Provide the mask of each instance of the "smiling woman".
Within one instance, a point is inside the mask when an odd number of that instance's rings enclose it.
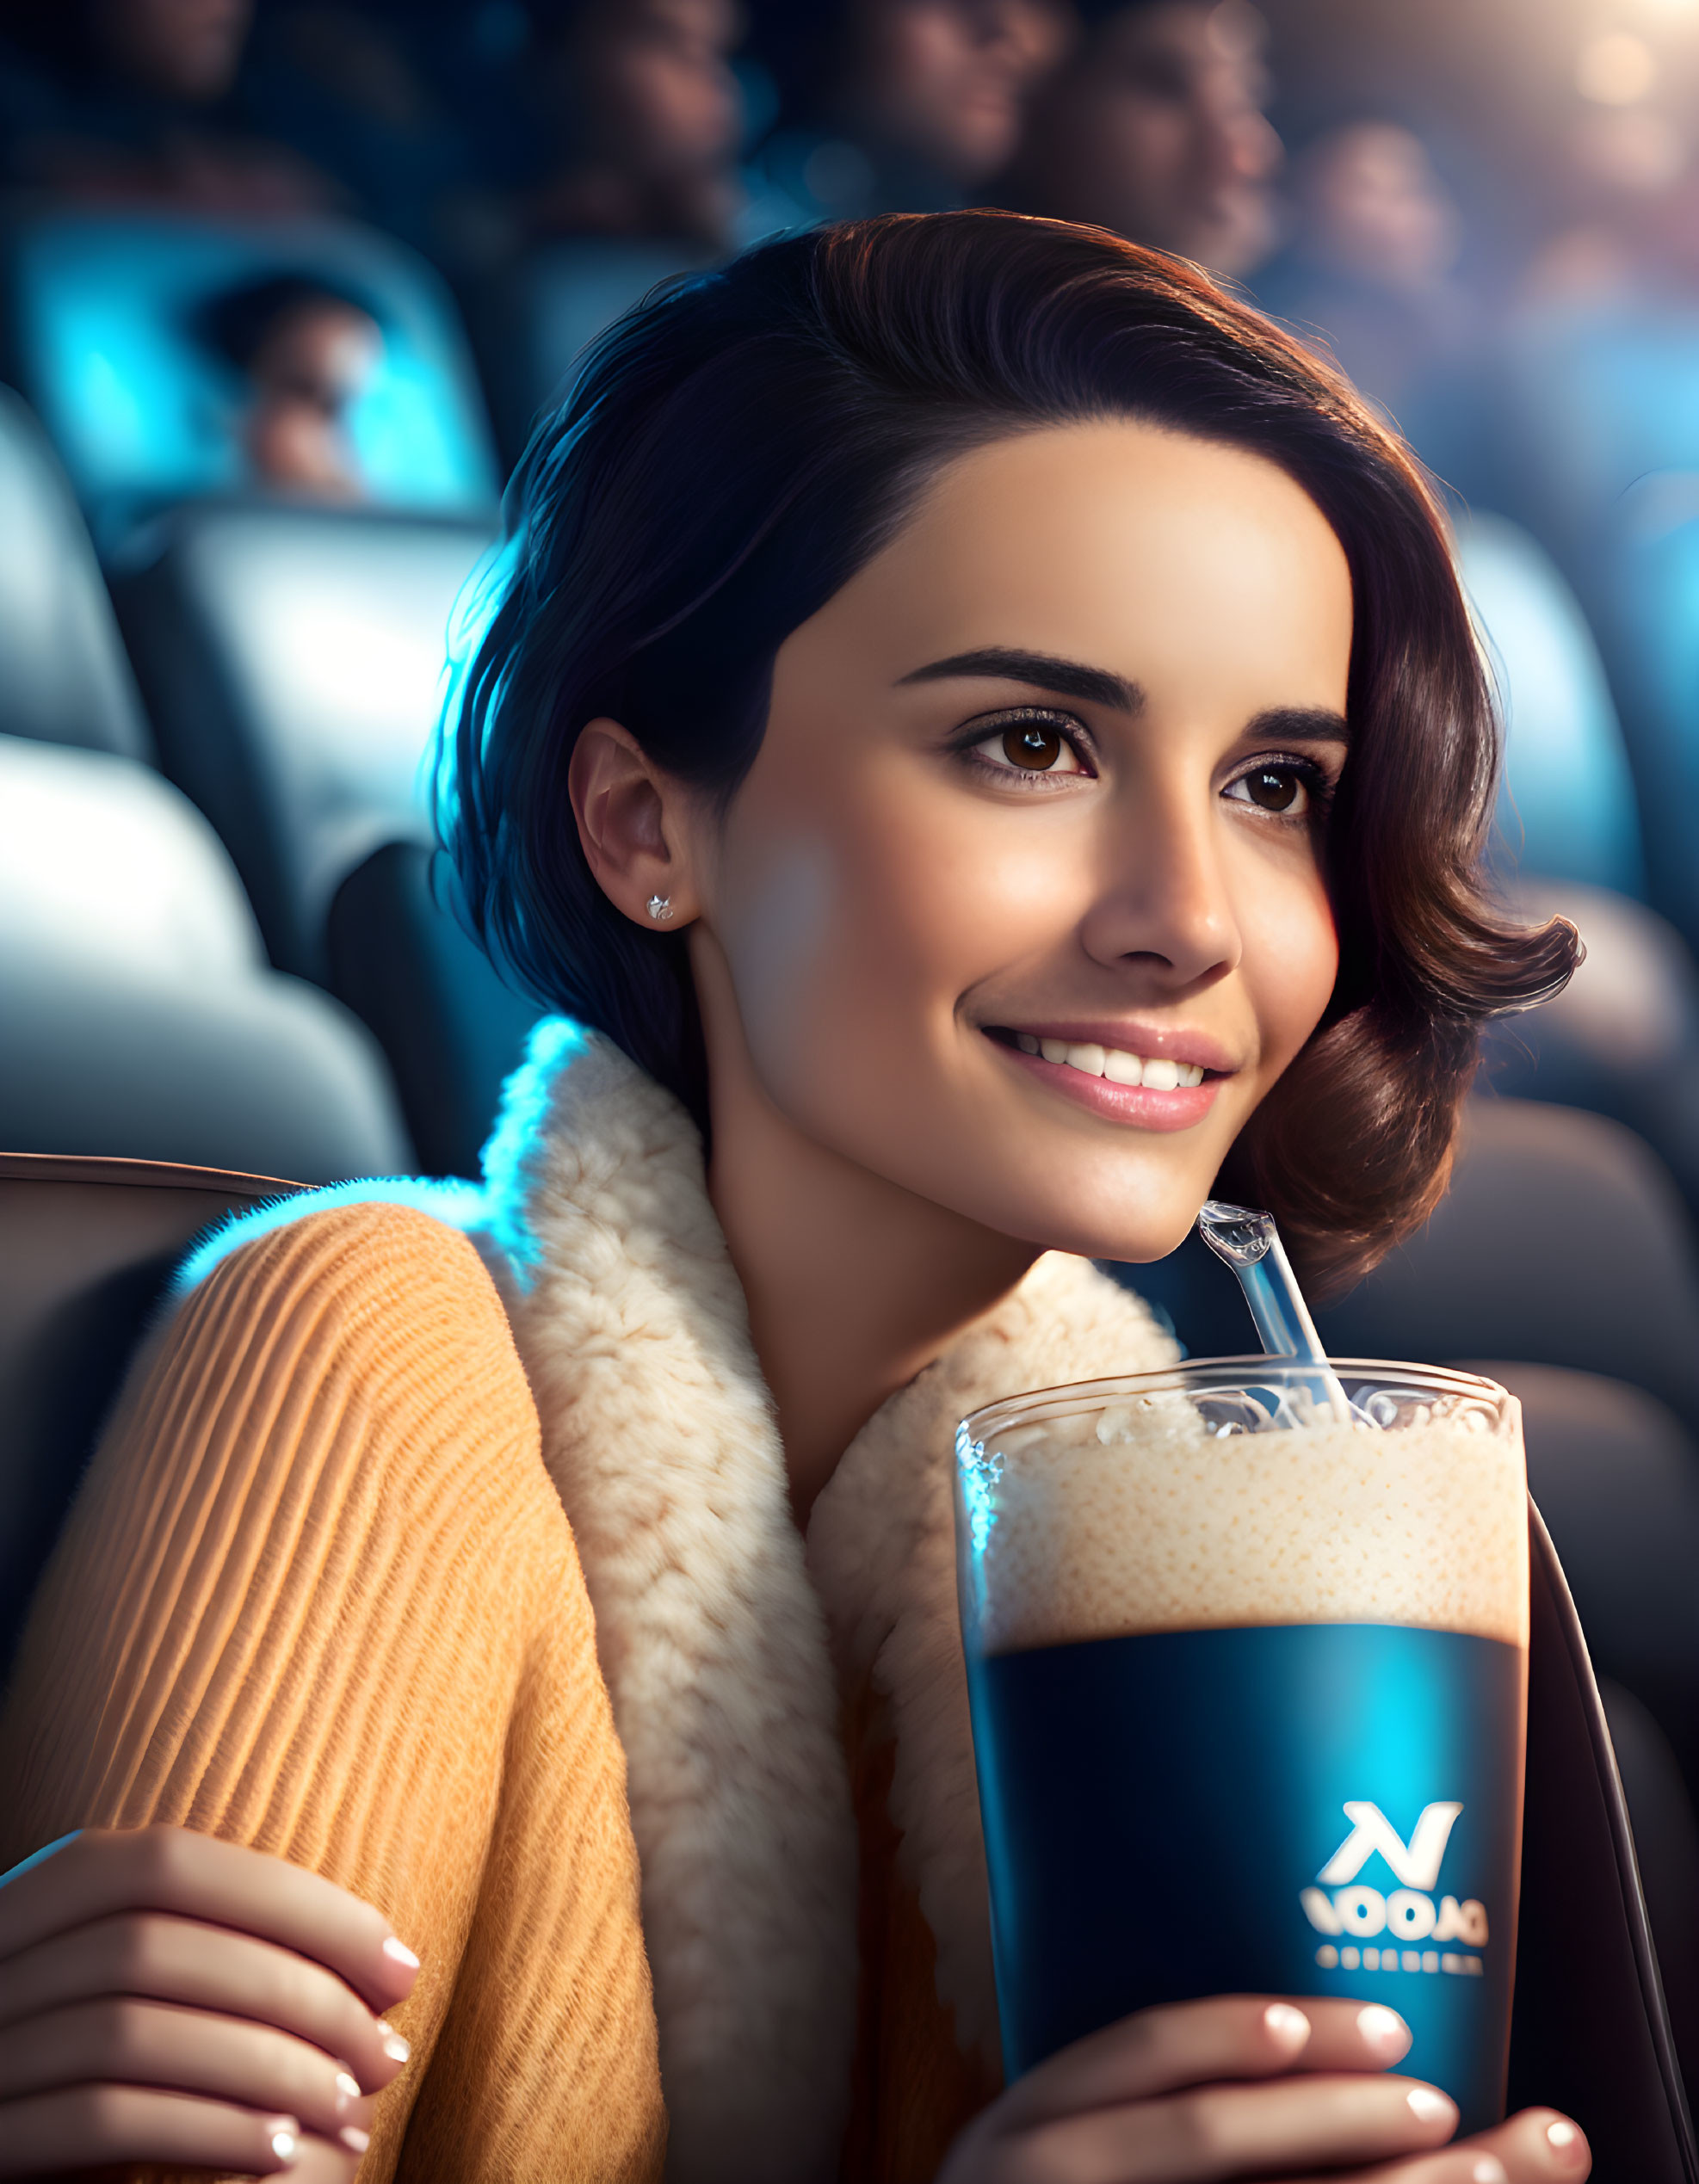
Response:
[[[953,1425],[992,1397],[1171,1360],[1152,1317],[1088,1262],[1171,1250],[1220,1174],[1277,1211],[1314,1270],[1361,1268],[1419,1220],[1443,1187],[1480,1021],[1561,984],[1575,936],[1509,923],[1478,876],[1496,762],[1480,669],[1437,515],[1410,461],[1340,380],[1199,275],[1094,231],[978,213],[891,219],[787,239],[656,299],[607,337],[522,466],[507,589],[465,678],[446,750],[442,823],[478,931],[557,1010],[511,1087],[479,1194],[408,1185],[300,1200],[204,1248],[107,1432],[34,1609],[0,1732],[13,1848],[87,1830],[0,1886],[0,2175],[144,2158],[322,2176],[652,2180],[683,2184],[1171,2184],[1371,2168],[1380,2184],[1517,2184],[1585,2173],[1587,2146],[1563,2119],[1529,2113],[1447,2153],[1454,2104],[1395,2074],[1410,2036],[1389,2010],[1240,1996],[1141,2013],[1003,2085],[950,1529]]]
[[[972,923],[1026,879],[1013,845],[1030,838],[1082,887],[1127,875],[1081,938],[1122,914],[1136,886],[1178,916],[1197,874],[1197,809],[1154,762],[1217,769],[1225,800],[1307,824],[1245,836],[1233,864],[1266,875],[1263,947],[1312,944],[1281,924],[1298,902],[1337,920],[1342,953],[1296,1040],[1256,1057],[1186,942],[1163,1003],[1177,1027],[1227,1038],[1237,1082],[1208,1138],[1229,1191],[1275,1210],[1310,1279],[1326,1286],[1363,1272],[1427,1215],[1442,1188],[1480,1021],[1554,991],[1573,960],[1570,929],[1518,929],[1487,898],[1478,874],[1498,760],[1487,698],[1438,516],[1411,459],[1343,381],[1278,330],[1182,264],[1056,223],[980,213],[868,223],[764,250],[637,314],[606,340],[518,478],[528,551],[472,674],[459,723],[448,833],[479,930],[538,995],[604,1029],[714,1131],[689,935],[642,930],[591,871],[566,781],[578,723],[611,715],[653,766],[744,842],[765,769],[801,765],[829,803],[921,729],[973,745],[973,717],[1014,704],[1065,741],[1043,783],[1016,836],[987,810],[979,847],[909,783],[868,832],[904,831],[893,866],[938,884],[936,899],[893,897],[876,984],[885,992],[942,912]],[[851,1019],[834,972],[798,1045],[870,1126],[900,1096],[907,1141],[922,1119]],[[1124,1195],[1072,1247],[1137,1260],[1171,1249],[1189,1216],[1133,1222]],[[1126,1016],[1162,949],[1104,935],[1111,961],[1085,1014]],[[1090,774],[1091,817],[1052,811],[1053,773]],[[789,865],[800,876],[803,813],[788,810]],[[1137,806],[1153,839],[1139,842],[1122,823]],[[989,676],[958,656],[1004,655]]]

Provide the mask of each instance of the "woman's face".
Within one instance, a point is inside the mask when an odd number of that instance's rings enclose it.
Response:
[[[1344,553],[1319,509],[1284,473],[1257,457],[1122,420],[1029,431],[960,459],[936,480],[900,534],[780,649],[765,742],[723,820],[697,819],[689,853],[704,947],[720,951],[756,1081],[789,1126],[842,1158],[1005,1235],[1090,1255],[1146,1261],[1182,1240],[1239,1129],[1314,1028],[1334,983],[1338,947],[1320,864],[1327,792],[1342,767],[1353,599]]]

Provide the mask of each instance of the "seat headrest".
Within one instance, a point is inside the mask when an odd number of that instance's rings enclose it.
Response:
[[[41,429],[23,402],[9,389],[0,387],[0,732],[140,758],[151,756],[151,741],[107,592],[81,514]]]
[[[1628,750],[1600,655],[1579,602],[1555,565],[1530,535],[1503,517],[1475,512],[1457,519],[1458,566],[1473,610],[1504,728],[1505,757],[1498,817],[1501,854],[1520,870],[1639,896],[1646,891],[1646,863]]]
[[[341,880],[384,842],[431,838],[422,780],[444,694],[451,617],[466,582],[491,542],[485,527],[350,510],[205,503],[175,510],[139,534],[114,583],[139,675],[155,719],[164,769],[211,818],[240,871],[275,964],[311,977],[322,977],[324,920]]]
[[[114,975],[171,976],[188,980],[253,977],[265,964],[258,929],[230,859],[205,819],[181,793],[133,759],[0,737],[0,953],[9,959],[72,958],[98,962]]]

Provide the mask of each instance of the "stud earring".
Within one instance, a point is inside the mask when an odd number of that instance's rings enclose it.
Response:
[[[670,898],[664,897],[658,894],[649,898],[646,906],[648,914],[656,923],[664,923],[670,921],[674,914]]]

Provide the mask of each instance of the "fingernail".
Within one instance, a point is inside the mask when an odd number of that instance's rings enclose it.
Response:
[[[369,2145],[369,2135],[365,2132],[353,2125],[343,2126],[338,2134],[339,2141],[357,2155],[364,2155]]]
[[[1452,2102],[1443,2095],[1430,2088],[1418,2086],[1411,2089],[1406,2096],[1409,2107],[1418,2119],[1424,2123],[1434,2123],[1448,2118],[1455,2113]]]
[[[1368,2005],[1359,2012],[1356,2020],[1357,2031],[1367,2045],[1389,2057],[1402,2054],[1409,2043],[1410,2037],[1407,2027],[1396,2012],[1382,2005]]]
[[[1560,2165],[1566,2169],[1579,2168],[1586,2156],[1586,2151],[1581,2133],[1575,2125],[1560,2118],[1547,2126],[1546,2138]]]
[[[299,2156],[300,2126],[297,2119],[291,2116],[277,2116],[269,2119],[263,2126],[274,2156],[280,2163],[292,2164]]]
[[[386,2021],[380,2021],[377,2028],[384,2052],[392,2060],[398,2064],[405,2064],[411,2054],[411,2045],[405,2039],[392,2030]]]
[[[396,1937],[391,1934],[382,1944],[382,1953],[393,1961],[410,1970],[417,1971],[420,1965],[420,1959]]]
[[[1501,2162],[1495,2156],[1489,2155],[1479,2157],[1471,2171],[1471,2184],[1509,2184],[1508,2174]]]
[[[337,2108],[339,2113],[353,2101],[361,2097],[361,2089],[357,2080],[345,2068],[337,2071],[335,2081],[338,2097]]]
[[[1276,2002],[1268,2006],[1263,2016],[1265,2027],[1281,2047],[1294,2054],[1309,2039],[1312,2030],[1311,2021],[1301,2010],[1288,2003]]]

